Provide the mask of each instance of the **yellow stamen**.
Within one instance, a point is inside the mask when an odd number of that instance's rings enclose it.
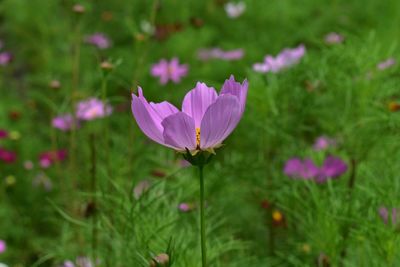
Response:
[[[199,147],[200,147],[200,128],[196,128],[196,146]]]

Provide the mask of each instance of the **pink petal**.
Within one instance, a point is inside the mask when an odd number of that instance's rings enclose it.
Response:
[[[169,116],[162,121],[162,125],[164,128],[163,136],[166,144],[170,145],[176,149],[184,152],[186,148],[190,150],[196,150],[196,133],[194,120],[184,112],[179,112]]]
[[[184,98],[182,106],[182,111],[190,116],[194,119],[196,128],[199,128],[204,114],[209,106],[214,103],[218,96],[214,88],[212,87],[208,87],[206,84],[198,82],[195,88],[188,92]]]
[[[237,97],[229,94],[225,94],[218,97],[216,101],[211,105],[209,107],[205,113],[201,122],[200,133],[200,146],[202,149],[206,149],[215,147],[221,144],[224,139],[232,132],[238,123],[241,117],[241,110],[239,102]]]
[[[146,100],[143,96],[141,88],[139,88],[139,96],[132,94],[132,112],[135,119],[140,129],[151,139],[157,143],[164,144],[162,133],[163,130],[161,125],[156,123],[158,120],[154,118],[156,113],[153,108]]]
[[[151,102],[150,105],[152,108],[154,112],[151,112],[153,118],[156,123],[156,124],[161,125],[161,122],[167,117],[180,111],[174,106],[168,102],[166,101],[164,101],[160,103],[155,103]]]
[[[229,79],[225,81],[222,87],[221,94],[229,94],[233,95],[237,97],[241,106],[241,111],[243,114],[245,107],[246,102],[248,87],[248,83],[246,79],[241,85],[239,82],[236,82],[233,75],[231,75]]]

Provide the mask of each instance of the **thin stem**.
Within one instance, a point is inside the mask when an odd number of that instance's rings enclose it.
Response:
[[[206,267],[206,237],[205,226],[204,201],[204,184],[203,171],[203,167],[201,164],[199,167],[200,187],[200,207],[201,237],[201,241],[202,261],[202,267]]]
[[[93,259],[96,259],[97,245],[97,216],[96,212],[97,204],[97,200],[96,196],[97,192],[97,185],[96,187],[97,181],[97,176],[96,172],[97,166],[96,168],[97,163],[96,156],[96,146],[95,141],[96,143],[96,138],[93,132],[90,136],[91,158],[91,186],[90,184],[92,196],[91,205],[93,206],[92,223],[92,247]]]

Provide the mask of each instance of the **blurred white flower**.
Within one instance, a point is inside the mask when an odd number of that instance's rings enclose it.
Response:
[[[232,3],[234,2],[228,2],[224,7],[228,17],[233,18],[237,18],[243,14],[246,8],[246,6],[244,2]]]

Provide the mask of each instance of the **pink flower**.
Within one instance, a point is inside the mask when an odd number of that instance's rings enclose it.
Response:
[[[191,204],[187,203],[181,203],[178,205],[178,209],[182,212],[188,212],[192,210],[193,208],[193,206]]]
[[[24,168],[27,170],[32,170],[34,167],[34,165],[32,161],[25,161],[24,164]]]
[[[1,160],[6,163],[14,163],[16,160],[17,156],[15,152],[8,150],[5,149],[0,147],[0,160]]]
[[[6,242],[4,240],[0,240],[0,254],[4,253],[6,251],[7,245],[6,247]]]
[[[0,66],[5,66],[7,65],[12,61],[13,57],[11,53],[9,52],[1,52],[0,55]]]
[[[381,206],[378,211],[380,217],[381,217],[385,224],[388,224],[389,220],[389,212],[388,208]],[[392,207],[390,216],[392,225],[396,225],[400,218],[399,217],[398,209]]]
[[[0,129],[0,139],[3,139],[8,137],[8,132],[6,130]]]
[[[220,147],[222,143],[232,132],[236,127],[242,116],[245,108],[248,86],[247,79],[241,84],[235,81],[232,75],[229,80],[226,80],[219,96],[213,87],[208,87],[206,84],[198,82],[195,88],[188,92],[184,98],[181,111],[171,104],[165,101],[161,103],[156,103],[148,102],[143,95],[142,88],[138,89],[138,96],[132,94],[132,111],[137,123],[140,128],[149,138],[158,143],[184,153],[189,150],[193,155],[201,151],[205,151],[214,152],[214,149]]]
[[[139,199],[151,186],[151,185],[150,181],[146,180],[142,180],[135,186],[133,191],[135,200],[136,199]]]
[[[396,64],[396,60],[393,58],[388,58],[388,59],[382,62],[380,62],[377,66],[378,69],[380,70],[384,70],[393,66]]]
[[[79,102],[77,107],[76,116],[78,119],[86,121],[104,117],[109,116],[112,112],[112,107],[109,105],[104,103],[100,100],[96,98],[90,98],[90,99],[83,101]]]
[[[328,148],[336,145],[336,141],[333,139],[329,138],[325,136],[319,136],[315,141],[314,146],[313,144],[313,149],[317,151],[324,150]]]
[[[159,77],[160,79],[160,84],[164,84],[168,83],[169,79],[175,83],[179,83],[181,80],[181,78],[186,76],[188,71],[188,65],[186,64],[179,64],[179,59],[177,58],[172,58],[170,62],[164,59],[161,60],[157,63],[151,66],[151,75],[154,77]]]
[[[232,60],[238,60],[244,57],[244,51],[243,49],[239,49],[227,51],[225,51],[219,48],[214,48],[212,49],[203,49],[199,50],[198,55],[199,59],[204,61],[215,58],[216,59],[220,59],[229,61]]]
[[[67,131],[71,129],[74,125],[74,119],[72,115],[70,114],[64,114],[66,115],[61,115],[57,117],[53,118],[52,122],[52,126],[62,131]],[[75,127],[77,128],[78,127],[78,123],[75,123]]]
[[[343,42],[344,38],[343,36],[335,32],[330,32],[332,33],[329,33],[325,36],[324,41],[325,39],[325,43],[330,44],[335,44]]]
[[[264,62],[260,63],[255,63],[253,66],[253,70],[257,72],[265,73],[269,72],[276,73],[283,69],[291,66],[297,64],[304,55],[306,50],[304,45],[299,45],[298,47],[291,49],[285,49],[281,52],[275,57],[268,55],[264,58]]]
[[[111,45],[111,43],[109,39],[105,34],[101,33],[95,33],[91,35],[85,37],[85,42],[92,45],[96,46],[99,49],[106,49],[110,47]]]
[[[65,150],[59,150],[57,151],[48,151],[44,152],[39,155],[39,164],[42,168],[46,168],[50,167],[53,163],[65,160],[67,155],[67,151]]]

